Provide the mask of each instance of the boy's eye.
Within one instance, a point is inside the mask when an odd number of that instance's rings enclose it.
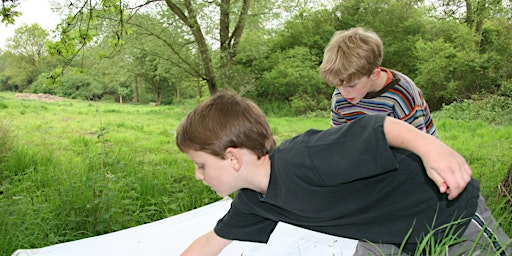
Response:
[[[343,88],[353,88],[357,86],[358,84],[358,82],[355,82],[355,83],[344,85],[339,85],[338,88],[340,90]]]
[[[200,169],[204,169],[204,164],[196,164],[197,168]]]

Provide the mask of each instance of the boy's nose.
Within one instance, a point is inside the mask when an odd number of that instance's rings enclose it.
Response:
[[[341,86],[339,86],[337,87],[340,93],[345,97],[347,97],[350,91],[348,88]]]

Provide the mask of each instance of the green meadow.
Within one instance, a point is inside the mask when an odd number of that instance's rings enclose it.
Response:
[[[0,255],[11,255],[16,249],[41,247],[107,233],[158,220],[193,209],[220,199],[215,193],[194,178],[193,165],[176,147],[174,141],[174,132],[180,121],[200,100],[188,101],[179,105],[163,106],[135,105],[67,100],[51,102],[15,99],[14,93],[0,92]],[[512,100],[494,97],[480,101],[453,104],[433,114],[441,139],[464,156],[472,167],[474,177],[481,182],[482,193],[497,219],[508,234],[512,236],[512,203],[507,203],[507,198],[498,196],[498,187],[512,162]],[[326,129],[330,126],[328,112],[304,117],[269,116],[269,121],[278,143],[310,128]]]

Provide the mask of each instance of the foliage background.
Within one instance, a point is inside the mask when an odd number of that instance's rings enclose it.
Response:
[[[184,23],[174,9],[160,1],[150,1],[138,6],[129,6],[130,2],[98,0],[88,9],[72,8],[82,5],[57,5],[58,12],[69,15],[56,29],[56,38],[36,24],[28,24],[18,29],[5,48],[0,50],[0,90],[19,92],[47,93],[76,99],[142,103],[169,104],[183,100],[205,97],[216,90],[231,89],[272,106],[271,111],[281,110],[288,115],[299,115],[329,109],[328,100],[332,91],[318,76],[318,67],[322,60],[324,48],[335,31],[361,26],[377,32],[384,42],[384,55],[383,66],[398,70],[412,78],[423,91],[432,111],[438,110],[444,105],[464,100],[483,93],[511,97],[512,93],[512,44],[511,1],[460,0],[442,1],[402,0],[383,1],[373,0],[346,0],[333,3],[326,1],[274,0],[252,2],[232,1],[229,8],[211,3],[192,3],[191,10],[185,10],[183,1],[166,1],[175,4],[191,19],[196,15],[197,27]],[[242,19],[244,23],[239,38],[236,26]],[[250,8],[246,16],[239,14],[244,7]],[[198,42],[197,31],[204,37],[205,41]]]

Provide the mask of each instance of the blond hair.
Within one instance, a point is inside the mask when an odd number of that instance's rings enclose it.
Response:
[[[224,159],[226,149],[229,147],[250,149],[259,158],[269,153],[274,148],[276,144],[265,116],[261,109],[254,103],[250,100],[242,97],[232,92],[219,92],[192,110],[179,125],[176,134],[176,144],[183,153],[191,150],[204,152],[220,158]]]
[[[320,66],[320,74],[326,83],[333,87],[336,86],[350,83],[363,77],[369,77],[375,69],[381,65],[383,54],[383,43],[376,33],[358,27],[342,31],[337,31],[331,39],[325,49],[322,63]]]

